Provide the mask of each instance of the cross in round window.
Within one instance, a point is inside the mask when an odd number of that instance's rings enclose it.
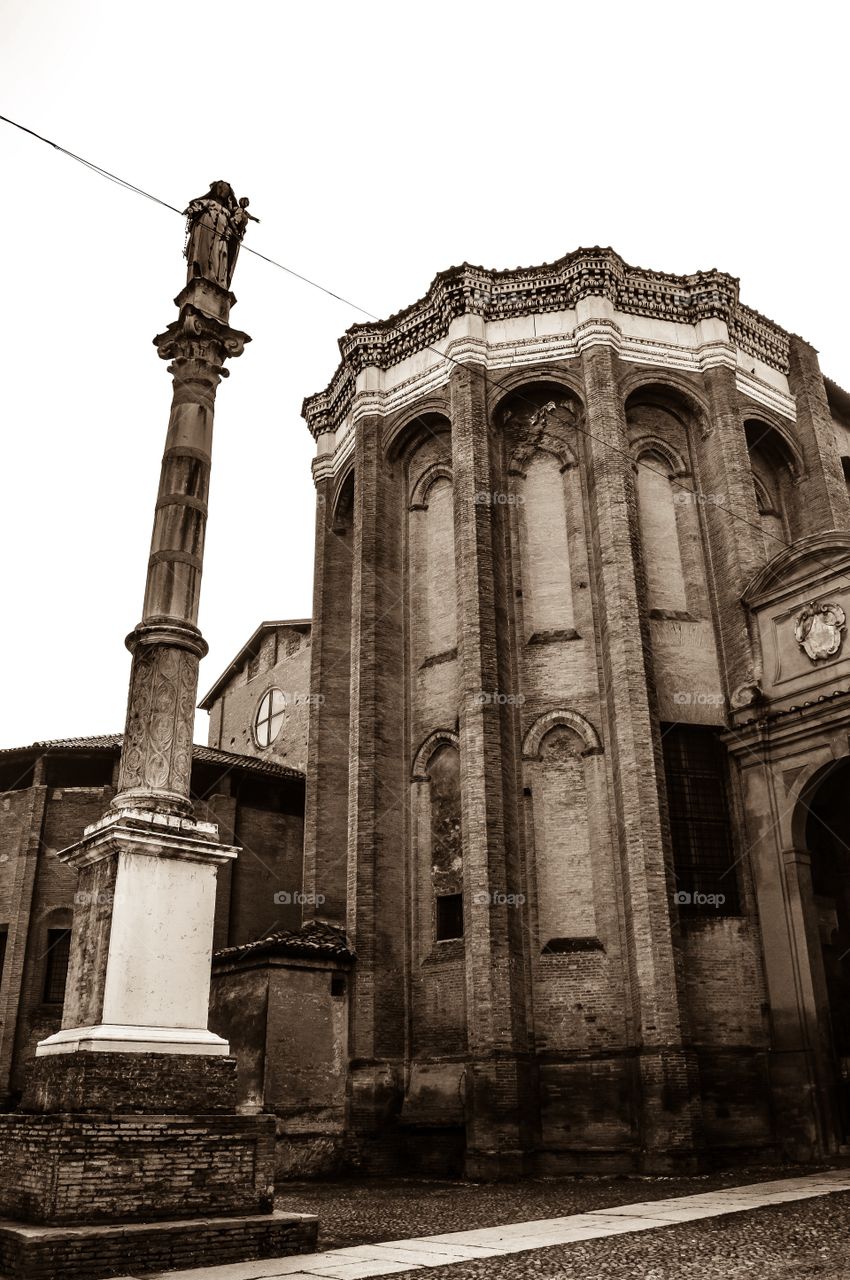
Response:
[[[273,688],[266,692],[260,702],[255,719],[255,735],[257,743],[261,748],[268,747],[277,737],[284,722],[286,706],[286,696],[279,688]]]

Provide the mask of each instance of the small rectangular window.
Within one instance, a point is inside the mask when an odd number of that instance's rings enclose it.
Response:
[[[440,941],[463,938],[464,934],[463,909],[463,894],[445,894],[436,896],[436,940]]]
[[[63,1005],[69,960],[71,930],[67,928],[48,930],[44,991],[44,1003]]]
[[[8,925],[0,925],[0,984],[2,984],[8,935]]]

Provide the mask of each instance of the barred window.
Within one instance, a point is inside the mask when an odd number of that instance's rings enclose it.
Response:
[[[44,1003],[63,1004],[69,960],[71,930],[67,928],[48,929],[44,992]]]
[[[681,914],[687,916],[733,916],[741,913],[729,814],[726,752],[714,729],[702,726],[662,725],[662,737],[674,867],[676,874],[676,898]]]

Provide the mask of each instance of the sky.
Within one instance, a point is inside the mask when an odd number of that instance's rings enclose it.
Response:
[[[314,502],[310,463],[315,448],[299,412],[303,397],[325,387],[337,365],[337,337],[368,313],[386,317],[422,296],[436,272],[464,261],[499,269],[550,261],[580,246],[610,245],[634,265],[675,273],[717,268],[740,278],[742,300],[815,345],[827,376],[850,389],[846,67],[847,19],[835,3],[619,3],[375,3],[146,0],[142,6],[90,0],[0,0],[0,112],[179,208],[224,177],[260,219],[246,243],[351,301],[346,305],[249,254],[239,255],[232,322],[254,338],[219,389],[200,625],[211,649],[199,676],[202,696],[262,620],[311,614]],[[2,374],[0,747],[122,729],[130,659],[122,640],[138,621],[172,382],[150,341],[176,317],[173,299],[186,280],[180,216],[125,190],[42,143],[0,122],[3,252]],[[207,716],[199,712],[195,738],[206,741]]]

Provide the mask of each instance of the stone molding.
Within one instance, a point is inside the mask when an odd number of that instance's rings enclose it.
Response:
[[[579,713],[568,709],[556,709],[539,715],[526,732],[523,740],[522,755],[524,759],[531,760],[538,758],[541,745],[546,735],[551,729],[562,726],[574,730],[585,743],[585,750],[582,754],[588,755],[601,753],[603,749],[598,733],[591,723]]]
[[[431,757],[439,747],[448,744],[460,750],[460,741],[458,732],[447,729],[439,729],[430,733],[422,743],[416,753],[411,772],[411,779],[416,782],[429,781],[427,766]]]
[[[440,479],[447,479],[451,484],[453,479],[451,466],[445,462],[439,461],[426,468],[416,481],[411,492],[409,510],[426,510],[428,505],[428,496],[433,485]]]
[[[642,458],[655,454],[662,458],[670,468],[670,478],[677,478],[689,475],[691,470],[679,452],[666,441],[655,435],[646,434],[636,438],[630,443],[630,451],[636,466]]]

